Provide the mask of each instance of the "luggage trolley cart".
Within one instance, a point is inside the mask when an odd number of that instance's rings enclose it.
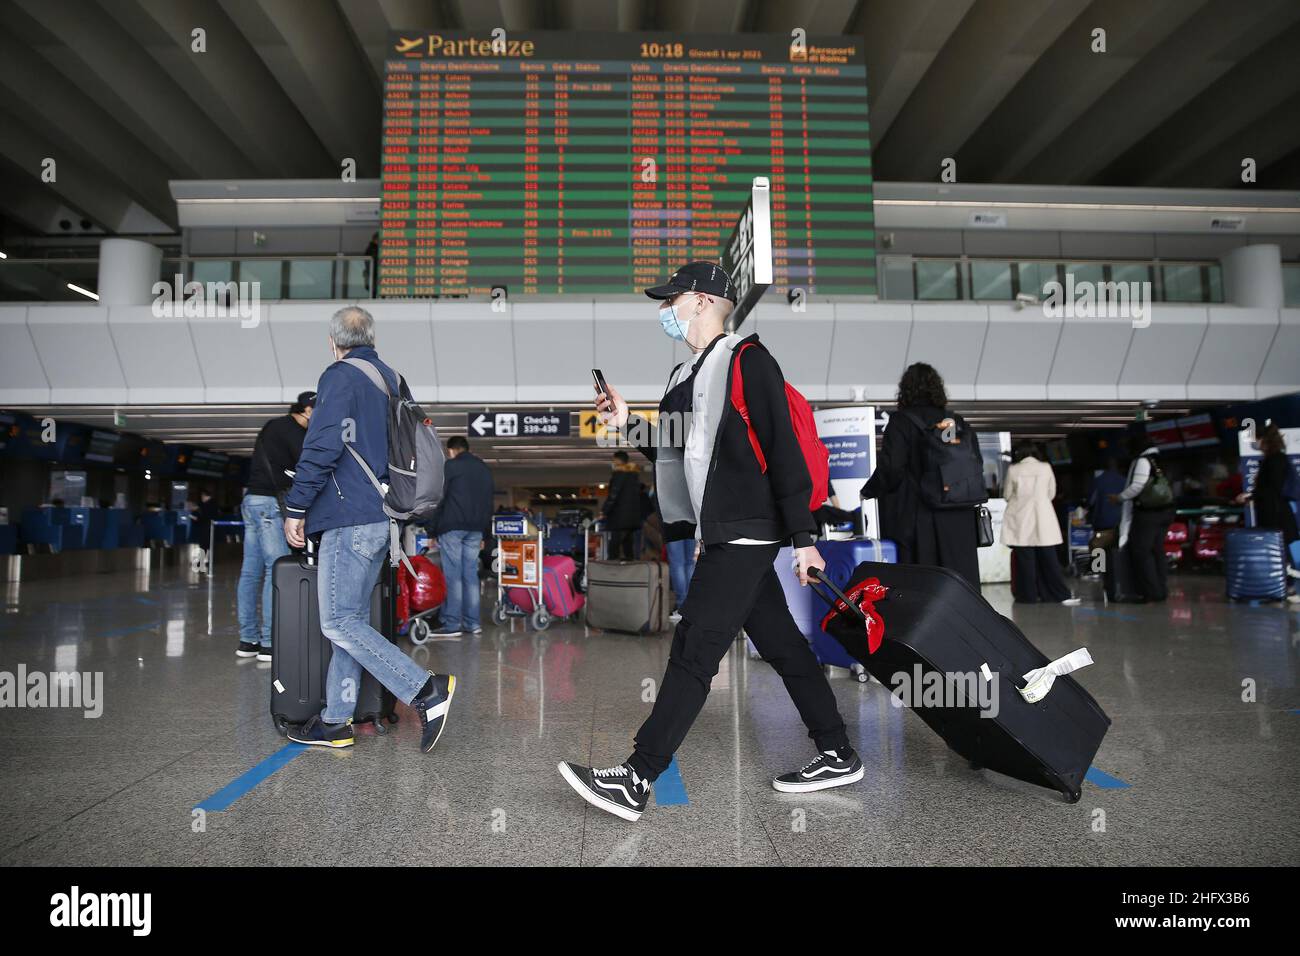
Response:
[[[543,588],[544,531],[536,526],[524,514],[508,514],[493,516],[493,535],[497,542],[497,602],[492,613],[492,622],[501,626],[511,617],[530,618],[535,630],[544,630],[550,625],[551,617],[545,606]],[[530,613],[509,600],[507,587],[523,587],[537,592],[534,608]]]
[[[1092,526],[1072,518],[1068,527],[1068,534],[1069,570],[1072,575],[1081,577],[1089,572],[1092,558],[1091,551],[1093,532]]]

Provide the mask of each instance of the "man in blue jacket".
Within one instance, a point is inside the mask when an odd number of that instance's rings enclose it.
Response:
[[[324,711],[287,736],[298,743],[341,748],[355,743],[351,720],[363,667],[419,715],[422,726],[421,750],[431,752],[442,731],[455,688],[455,676],[426,672],[369,624],[371,595],[389,548],[389,523],[379,494],[344,444],[350,444],[383,483],[388,477],[388,398],[361,369],[343,360],[362,360],[376,367],[395,394],[400,386],[397,374],[379,359],[374,347],[374,320],[366,310],[351,305],[336,312],[330,322],[329,347],[334,360],[319,379],[315,408],[285,505],[285,535],[291,546],[305,547],[305,536],[320,537],[318,556],[318,595],[321,630],[334,646],[326,681],[326,703]]]
[[[491,524],[494,490],[492,474],[486,463],[471,453],[467,438],[453,435],[447,442],[448,458],[445,465],[443,497],[432,524],[433,533],[437,536],[447,594],[441,617],[443,626],[433,633],[437,636],[452,637],[464,633],[477,636],[482,634],[480,619],[479,554],[483,539],[483,529]]]

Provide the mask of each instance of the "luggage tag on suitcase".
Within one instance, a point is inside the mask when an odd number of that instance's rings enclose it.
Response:
[[[1050,662],[1046,667],[1037,668],[1023,675],[1025,686],[1017,690],[1027,702],[1035,703],[1047,695],[1057,677],[1065,675],[1094,663],[1088,649],[1086,647],[1077,649],[1069,654]]]

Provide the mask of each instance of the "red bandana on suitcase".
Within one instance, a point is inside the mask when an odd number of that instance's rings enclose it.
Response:
[[[866,618],[866,630],[869,653],[874,653],[881,644],[885,630],[884,620],[876,608],[875,602],[886,599],[889,588],[881,584],[878,578],[872,577],[863,580],[847,591],[845,595],[860,609]],[[821,628],[825,631],[833,618],[849,610],[844,601],[837,598],[821,622]]]

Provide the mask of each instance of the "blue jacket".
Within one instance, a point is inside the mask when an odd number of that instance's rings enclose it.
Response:
[[[293,484],[284,501],[288,517],[306,517],[306,533],[312,536],[333,528],[387,521],[380,495],[359,465],[343,445],[345,427],[351,432],[352,445],[382,482],[387,480],[387,438],[388,400],[361,370],[337,361],[322,373],[317,388],[317,398],[295,472]],[[347,357],[368,360],[376,365],[395,392],[398,387],[398,376],[379,359],[374,348],[362,345],[351,350]]]
[[[491,525],[494,497],[494,483],[488,464],[466,450],[453,458],[449,457],[445,464],[444,496],[431,526],[435,536],[452,531],[482,532]]]

